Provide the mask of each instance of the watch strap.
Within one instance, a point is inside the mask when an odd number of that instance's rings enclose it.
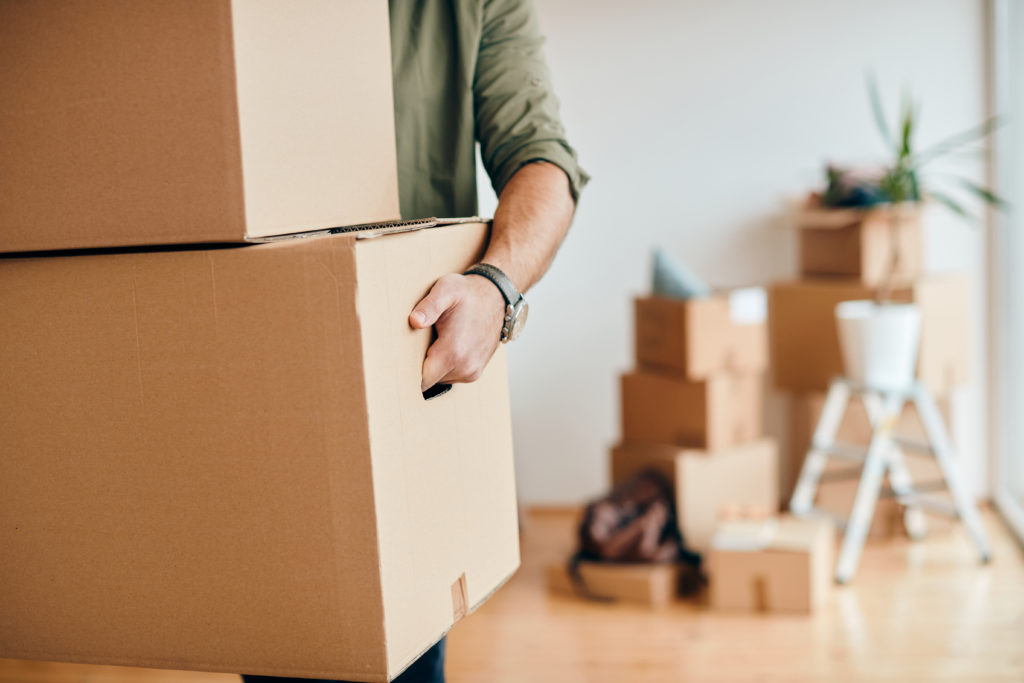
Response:
[[[473,274],[482,276],[490,280],[501,292],[507,304],[513,306],[522,298],[521,294],[516,288],[509,277],[497,267],[490,264],[481,262],[473,266],[464,272],[464,275],[468,275]]]

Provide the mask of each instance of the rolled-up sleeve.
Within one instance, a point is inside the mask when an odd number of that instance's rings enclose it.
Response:
[[[590,178],[578,164],[576,151],[569,145],[559,114],[559,104],[553,90],[550,74],[543,55],[543,39],[534,5],[530,0],[484,0],[482,32],[474,79],[475,135],[480,144],[482,161],[499,196],[506,183],[523,165],[536,161],[546,161],[559,166],[568,176],[574,202]]]

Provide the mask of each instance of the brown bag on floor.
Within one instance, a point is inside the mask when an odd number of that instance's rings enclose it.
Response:
[[[681,562],[695,569],[694,575],[699,577],[700,556],[686,549],[677,525],[670,485],[656,471],[642,471],[619,484],[606,496],[591,503],[586,507],[579,529],[579,550],[570,561],[570,575],[580,591],[588,594],[578,570],[580,561],[628,562],[632,563]]]

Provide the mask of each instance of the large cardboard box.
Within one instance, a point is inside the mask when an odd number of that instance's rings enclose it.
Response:
[[[710,603],[713,608],[758,611],[780,611],[810,613],[820,606],[830,587],[835,534],[831,525],[826,522],[801,520],[790,517],[765,521],[727,523],[721,526],[714,536],[708,562]]]
[[[399,215],[387,4],[372,0],[296,0],[285,2],[270,0],[73,0],[64,3],[0,1],[0,252],[181,243],[238,242],[248,238],[397,219]]]
[[[720,511],[738,506],[766,510],[775,509],[778,501],[777,446],[771,438],[756,441],[711,454],[703,451],[653,444],[625,442],[614,447],[611,456],[611,478],[614,486],[641,470],[652,469],[662,474],[672,486],[678,522],[686,546],[699,552],[706,551],[717,524]]]
[[[566,563],[547,566],[547,581],[549,590],[558,594],[637,603],[654,608],[664,608],[680,595],[684,573],[693,572],[692,568],[681,564],[667,563],[613,563],[584,561],[580,563],[578,569],[579,577],[583,583],[582,588],[574,582]]]
[[[820,278],[776,283],[769,288],[769,346],[774,384],[778,389],[801,392],[820,392],[826,390],[832,378],[843,373],[843,367],[834,312],[836,305],[843,301],[873,298],[876,290],[853,281]],[[917,377],[938,395],[946,395],[953,389],[966,383],[969,376],[968,334],[970,285],[966,276],[960,274],[926,275],[909,286],[896,288],[891,295],[894,301],[918,303],[922,310],[922,328]]]
[[[923,249],[920,210],[907,206],[898,208],[898,221],[893,224],[893,208],[859,209],[828,209],[817,207],[804,208],[798,214],[800,261],[801,274],[808,276],[839,276],[856,279],[867,285],[877,286],[883,284],[887,276],[894,250],[897,257],[896,267],[892,275],[892,283],[908,285],[922,274]]]
[[[641,369],[621,376],[622,435],[625,440],[647,442],[719,450],[750,441],[762,435],[763,393],[763,377],[757,374],[718,374],[702,381],[690,381],[678,375]]]
[[[787,502],[802,466],[824,403],[824,394],[797,394],[790,397],[790,452],[786,490]],[[849,516],[860,480],[858,475],[847,477],[843,474],[856,469],[856,464],[833,459],[828,462],[815,501],[816,506],[834,515],[845,518]],[[915,485],[930,496],[952,502],[948,492],[942,487],[943,477],[934,457],[908,452],[903,456]],[[870,540],[882,540],[905,532],[903,521],[903,508],[891,497],[883,497],[878,500],[868,535]],[[870,442],[871,428],[864,406],[858,398],[852,398],[835,436],[839,442],[864,446]],[[898,436],[923,443],[927,441],[919,414],[912,405],[906,404],[894,431]],[[956,525],[955,519],[931,514],[928,519],[930,531],[948,532]],[[952,401],[940,399],[937,404],[948,426],[952,415]],[[890,486],[886,480],[884,487],[889,490]]]
[[[409,327],[408,312],[441,274],[461,271],[481,256],[488,226],[476,222],[361,239],[349,234],[224,249],[0,259],[0,444],[0,657],[68,661],[366,681],[390,680],[503,583],[519,564],[506,358],[500,349],[479,381],[426,401],[420,391],[421,366],[431,333]]]
[[[674,371],[691,380],[700,380],[723,371],[745,374],[763,371],[767,364],[767,335],[763,306],[760,315],[745,318],[741,294],[758,292],[763,303],[764,289],[746,288],[732,295],[728,292],[717,293],[708,297],[680,300],[652,296],[635,299],[635,345],[636,359],[640,364]]]

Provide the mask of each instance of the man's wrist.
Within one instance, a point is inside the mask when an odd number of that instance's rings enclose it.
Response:
[[[478,284],[481,292],[486,292],[486,298],[494,301],[503,311],[506,306],[504,297],[499,289],[487,278],[481,275],[473,273],[465,273],[464,276],[472,281],[474,285]]]
[[[503,343],[516,339],[521,333],[526,321],[529,308],[523,296],[508,276],[499,268],[493,264],[485,262],[481,262],[468,269],[463,275],[476,275],[488,280],[499,292],[505,304],[501,333],[501,339]]]

